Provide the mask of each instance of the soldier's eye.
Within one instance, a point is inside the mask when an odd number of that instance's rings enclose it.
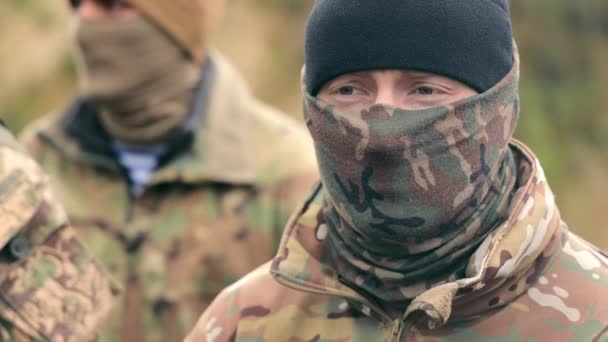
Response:
[[[338,93],[341,95],[353,95],[355,90],[354,91],[354,87],[350,86],[343,86],[338,89]]]
[[[432,95],[436,92],[435,91],[433,88],[429,87],[424,87],[424,86],[416,89],[416,93],[420,95]]]

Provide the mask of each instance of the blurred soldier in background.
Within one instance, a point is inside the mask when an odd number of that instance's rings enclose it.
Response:
[[[307,135],[294,122],[254,99],[245,83],[234,69],[220,54],[209,50],[209,35],[221,11],[221,0],[84,0],[70,2],[74,13],[73,33],[78,54],[79,93],[63,112],[43,118],[25,130],[21,140],[49,174],[79,235],[125,288],[123,299],[102,331],[102,340],[140,341],[145,340],[176,341],[181,339],[219,290],[273,256],[283,227],[294,208],[305,196],[317,175],[312,146]]]
[[[519,58],[512,38],[508,0],[425,1],[381,0],[317,0],[307,23],[304,98],[306,122],[315,143],[322,182],[287,227],[276,259],[223,291],[204,314],[189,341],[545,341],[608,341],[608,258],[601,250],[568,231],[538,159],[526,145],[512,138],[519,118]]]
[[[64,211],[53,197],[45,175],[39,167],[16,142],[7,130],[0,123],[0,218],[2,225],[0,232],[0,341],[83,341],[92,339],[101,323],[105,320],[119,291],[104,267],[92,258],[76,236],[73,228],[68,225]]]

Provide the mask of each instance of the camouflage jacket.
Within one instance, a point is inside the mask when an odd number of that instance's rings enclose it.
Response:
[[[0,125],[0,218],[3,224],[0,234],[0,341],[82,341],[92,339],[98,326],[109,312],[113,301],[118,293],[118,289],[107,272],[85,249],[67,222],[64,211],[53,198],[46,178],[36,163],[29,158],[8,132]]]
[[[320,186],[286,228],[278,256],[272,262],[263,266],[223,291],[203,315],[187,341],[392,341],[608,341],[608,258],[596,248],[570,232],[561,220],[551,192],[545,181],[542,169],[530,150],[516,141],[511,146],[518,159],[519,170],[518,185],[508,219],[478,249],[469,262],[466,278],[435,287],[415,298],[401,318],[393,319],[377,305],[362,296],[354,284],[345,284],[330,266],[322,261],[327,233],[319,223],[322,195]]]
[[[50,176],[78,233],[94,253],[125,287],[125,294],[102,333],[102,341],[177,341],[183,338],[201,313],[222,288],[274,257],[283,228],[294,208],[303,200],[318,177],[312,144],[304,130],[290,119],[255,100],[238,74],[219,54],[211,56],[211,68],[203,73],[213,79],[207,94],[197,95],[196,103],[203,104],[200,123],[189,141],[179,141],[168,148],[178,150],[157,170],[141,195],[129,195],[127,180],[114,155],[108,151],[108,139],[96,137],[99,123],[81,122],[76,128],[76,133],[68,129],[71,121],[87,117],[86,108],[78,107],[79,112],[47,117],[32,125],[23,135],[22,141]]]

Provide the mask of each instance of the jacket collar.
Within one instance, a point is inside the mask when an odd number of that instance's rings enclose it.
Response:
[[[553,258],[562,243],[565,230],[551,191],[548,186],[542,168],[530,149],[515,140],[511,145],[519,165],[518,186],[513,198],[509,216],[501,226],[484,241],[470,259],[466,278],[438,286],[422,294],[414,300],[402,316],[403,321],[410,317],[423,317],[422,321],[427,322],[427,328],[434,329],[444,325],[449,319],[458,320],[481,315],[510,302],[534,284],[530,282],[530,275],[539,275]],[[344,284],[340,277],[324,260],[326,244],[327,228],[320,224],[323,190],[321,184],[286,228],[279,251],[272,264],[271,273],[281,284],[303,291],[343,297],[372,308],[380,319],[391,320],[392,316],[384,312],[358,292],[355,284]],[[492,306],[488,306],[488,300],[474,300],[480,298],[501,298]]]
[[[168,143],[168,152],[161,160],[161,167],[152,178],[151,184],[176,182],[191,183],[217,182],[222,183],[253,184],[255,177],[255,167],[252,157],[252,148],[250,140],[249,123],[252,98],[246,83],[231,65],[218,52],[212,52],[203,68],[203,77],[197,89],[197,93],[191,109],[191,113],[179,132]],[[41,138],[51,145],[67,158],[83,163],[101,167],[113,172],[120,172],[120,167],[112,150],[110,137],[101,125],[95,107],[78,97],[66,112],[40,133]]]

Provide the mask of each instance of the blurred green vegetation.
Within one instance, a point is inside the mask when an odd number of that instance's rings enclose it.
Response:
[[[522,61],[522,114],[517,136],[535,150],[545,168],[560,205],[564,217],[574,230],[598,245],[608,249],[608,190],[608,0],[512,0],[513,25]],[[14,131],[18,131],[35,117],[62,107],[75,90],[75,74],[70,47],[70,14],[66,1],[9,0],[0,2],[0,115]],[[305,19],[313,0],[228,0],[227,12],[216,38],[216,46],[232,60],[250,82],[255,94],[300,120],[301,114],[299,79],[303,58],[303,39]]]

